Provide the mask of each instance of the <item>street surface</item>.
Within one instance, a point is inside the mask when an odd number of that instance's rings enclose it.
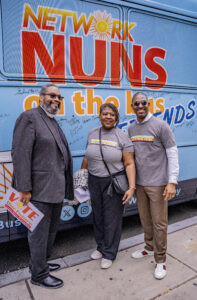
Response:
[[[62,257],[90,249],[95,247],[96,245],[93,234],[93,230],[92,225],[84,226],[79,228],[75,228],[67,231],[63,231],[58,233],[54,247],[53,252],[51,259]],[[27,239],[26,238],[6,243],[0,244],[0,274],[5,273],[27,267],[28,266],[29,254]],[[174,223],[197,215],[197,200],[175,205],[169,207],[169,225]],[[121,239],[126,239],[133,236],[137,235],[143,232],[138,215],[132,215],[134,216],[125,217],[123,220],[123,228],[122,235]]]

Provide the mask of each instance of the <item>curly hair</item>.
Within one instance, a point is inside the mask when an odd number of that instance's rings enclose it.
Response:
[[[118,127],[117,126],[119,122],[119,112],[117,108],[114,104],[110,103],[106,103],[102,104],[100,108],[100,112],[99,117],[105,108],[109,108],[112,109],[112,110],[115,114],[116,119],[114,127]]]

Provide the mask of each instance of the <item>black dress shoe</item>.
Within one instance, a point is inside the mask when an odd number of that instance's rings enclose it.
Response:
[[[54,289],[62,287],[64,284],[62,280],[53,276],[49,274],[48,277],[45,278],[41,281],[36,281],[32,279],[31,278],[31,283],[36,285],[51,289]]]
[[[49,263],[48,264],[49,268],[49,272],[50,272],[60,269],[60,265],[59,264]]]

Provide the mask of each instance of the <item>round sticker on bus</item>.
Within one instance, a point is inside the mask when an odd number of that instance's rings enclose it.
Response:
[[[64,206],[63,207],[61,213],[60,219],[64,221],[66,221],[70,220],[74,217],[75,211],[75,210],[72,206],[66,205]]]
[[[92,210],[91,204],[90,206],[88,203],[83,203],[81,204],[80,204],[77,210],[77,213],[79,217],[83,218],[87,217],[91,214]]]

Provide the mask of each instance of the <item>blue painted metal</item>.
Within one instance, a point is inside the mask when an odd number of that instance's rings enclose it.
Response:
[[[35,106],[41,86],[50,81],[46,63],[47,55],[50,62],[55,65],[53,39],[57,36],[64,41],[59,48],[58,56],[63,54],[64,60],[60,63],[64,66],[65,74],[65,81],[59,82],[61,92],[65,99],[62,113],[57,115],[57,119],[68,139],[74,160],[74,170],[79,170],[85,150],[87,135],[90,129],[99,125],[98,114],[99,105],[106,101],[113,101],[119,106],[120,116],[120,122],[119,127],[123,130],[127,130],[129,125],[136,119],[130,108],[130,102],[133,94],[138,91],[146,92],[151,102],[151,111],[158,117],[168,122],[172,129],[179,149],[180,171],[179,184],[175,201],[182,201],[196,198],[197,174],[197,162],[195,158],[197,151],[197,6],[196,0],[141,0],[137,1],[123,0],[112,1],[80,0],[53,1],[43,0],[0,0],[1,9],[0,60],[0,160],[1,152],[11,151],[12,133],[17,116],[26,109]],[[44,58],[40,58],[42,51],[36,54],[34,61],[30,60],[32,53],[30,49],[28,54],[23,50],[27,45],[22,38],[27,33],[31,44],[30,33],[37,34],[40,39],[37,44],[43,43],[43,49],[48,51]],[[101,59],[104,53],[106,57],[105,61],[106,67],[102,80],[94,76],[96,40],[100,42],[98,50]],[[28,77],[36,78],[34,83],[24,79],[23,67],[29,68],[28,63],[24,60],[25,55],[29,58],[30,70],[33,62],[36,69],[35,74]],[[77,212],[71,221],[61,221],[61,229],[79,224],[85,224],[86,220],[78,217]],[[71,42],[81,40],[83,50],[71,48]],[[126,210],[126,214],[131,214],[136,207],[134,198]],[[24,18],[25,10],[28,6],[35,18],[30,16],[28,20]],[[74,67],[76,72],[85,72],[81,82],[74,72]],[[121,59],[116,59],[122,52],[128,63],[123,64]],[[20,227],[16,227],[11,236],[16,237]],[[5,223],[6,213],[0,214],[0,218]],[[80,71],[80,53],[82,53],[82,71]],[[0,241],[3,235],[4,225],[0,229]],[[135,78],[140,79],[137,86],[133,85]],[[84,18],[86,25],[79,23],[80,18]],[[134,74],[129,78],[129,65]],[[103,63],[98,64],[97,69],[103,69]],[[74,61],[71,67],[71,58],[73,54]],[[117,77],[112,80],[113,71]],[[87,217],[87,223],[91,222],[91,218]],[[117,71],[120,67],[120,79]],[[101,52],[101,44],[105,46]],[[78,206],[74,206],[76,213]],[[3,184],[5,178],[0,181]],[[11,223],[13,229],[15,223]],[[124,39],[124,28],[126,35]]]

